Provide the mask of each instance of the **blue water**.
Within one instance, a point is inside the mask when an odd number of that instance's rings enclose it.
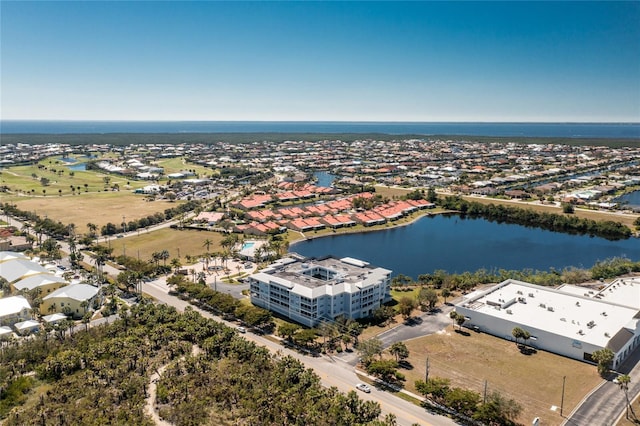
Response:
[[[614,257],[624,256],[635,261],[640,260],[640,240],[635,238],[617,241],[558,233],[516,225],[494,223],[481,219],[462,219],[456,216],[437,215],[433,217],[425,217],[408,226],[375,232],[346,235],[338,235],[303,241],[292,245],[290,251],[313,257],[332,255],[339,257],[354,257],[391,270],[395,276],[400,273],[415,278],[419,275],[441,269],[454,273],[482,269],[523,269],[546,270],[552,268],[561,269],[572,266],[590,268],[596,261]]]
[[[76,171],[85,171],[86,169],[86,163],[79,163],[69,166],[68,165],[69,170]]]
[[[375,133],[398,134],[498,136],[614,138],[640,139],[640,123],[435,123],[413,122],[310,122],[200,121],[49,121],[3,120],[0,123],[0,134],[27,133],[59,134],[70,133],[241,133],[264,132],[311,133]]]
[[[255,243],[251,242],[246,242],[244,243],[243,244],[241,250],[244,250],[253,247]]]
[[[65,157],[61,158],[61,161],[68,163],[73,163],[77,161],[75,158],[71,157]]]
[[[626,194],[616,198],[614,201],[621,203],[627,203],[625,204],[631,207],[640,207],[640,191],[633,191],[633,192]]]
[[[319,187],[331,187],[332,182],[336,179],[336,176],[332,174],[325,171],[314,172],[314,177],[316,177],[317,181],[315,185]]]

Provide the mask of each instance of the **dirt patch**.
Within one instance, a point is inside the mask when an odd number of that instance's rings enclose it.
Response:
[[[542,425],[560,425],[564,419],[559,416],[559,408],[561,404],[563,377],[566,376],[563,413],[568,414],[577,406],[584,396],[601,382],[595,367],[591,365],[543,351],[524,351],[514,343],[485,334],[463,329],[464,333],[460,333],[451,326],[437,334],[405,342],[411,353],[409,360],[414,369],[401,371],[407,376],[406,389],[415,392],[414,382],[425,378],[427,359],[429,364],[429,377],[441,377],[450,379],[452,386],[470,389],[483,395],[486,387],[487,393],[498,391],[504,396],[515,400],[523,406],[523,411],[519,421],[524,424],[528,424],[536,417],[540,417]],[[551,411],[553,406],[558,407],[556,411]]]

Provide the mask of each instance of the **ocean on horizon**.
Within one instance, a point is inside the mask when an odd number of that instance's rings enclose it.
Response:
[[[0,120],[0,134],[95,134],[118,133],[337,133],[363,133],[433,135],[479,136],[500,137],[539,137],[640,139],[640,123],[500,123],[440,122],[345,122],[311,121],[307,122],[263,121],[52,121],[30,120]]]

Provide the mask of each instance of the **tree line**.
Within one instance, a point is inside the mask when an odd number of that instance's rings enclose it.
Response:
[[[204,318],[189,308],[182,314],[172,307],[144,302],[120,312],[121,318],[112,323],[95,327],[56,339],[48,338],[45,333],[32,340],[6,346],[0,352],[0,387],[3,393],[0,415],[6,425],[56,425],[77,424],[90,425],[121,424],[154,425],[144,411],[151,373],[167,365],[157,384],[156,406],[161,417],[177,425],[232,424],[351,425],[388,426],[396,424],[392,415],[380,421],[380,406],[374,402],[360,400],[354,390],[345,395],[334,388],[324,388],[316,374],[292,357],[271,355],[266,348],[261,348],[239,336],[234,330],[216,321]]]
[[[34,230],[38,235],[47,234],[54,238],[60,239],[69,236],[69,226],[58,221],[55,221],[47,217],[41,217],[35,212],[20,210],[15,204],[3,203],[1,206],[5,214],[16,217],[22,220],[30,223],[29,228]]]
[[[591,268],[582,268],[570,267],[559,270],[552,268],[547,271],[542,271],[530,269],[516,270],[494,269],[489,270],[482,268],[472,272],[468,271],[461,273],[449,273],[443,270],[436,270],[431,273],[420,274],[415,281],[409,276],[399,274],[391,280],[391,286],[398,290],[414,288],[416,286],[422,286],[435,289],[452,291],[457,290],[468,291],[480,284],[498,283],[509,279],[513,279],[543,286],[556,286],[564,283],[571,284],[578,284],[594,280],[609,279],[635,272],[640,272],[640,261],[633,261],[624,257],[616,257],[596,262]],[[430,299],[426,293],[425,299]]]
[[[109,222],[101,228],[101,235],[106,236],[115,234],[126,231],[133,231],[155,225],[192,211],[200,207],[202,203],[198,200],[191,200],[173,207],[165,209],[164,212],[157,212],[142,218],[124,223],[116,224]]]
[[[611,221],[595,221],[590,219],[544,212],[537,212],[533,210],[495,204],[482,204],[478,202],[465,200],[458,196],[448,196],[438,199],[438,205],[445,209],[458,211],[462,218],[466,217],[475,218],[479,217],[500,223],[510,223],[560,232],[601,237],[610,240],[628,239],[631,235],[631,230],[622,223]]]

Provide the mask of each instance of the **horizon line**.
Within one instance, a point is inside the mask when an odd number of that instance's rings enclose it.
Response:
[[[408,121],[390,120],[341,120],[204,120],[200,119],[188,120],[141,119],[50,119],[28,118],[16,118],[4,119],[0,118],[0,122],[92,122],[115,123],[139,123],[143,122],[166,123],[354,123],[373,124],[377,123],[394,124],[625,124],[640,125],[640,121],[528,121],[524,120],[506,121],[470,121],[466,120],[458,121],[416,121],[412,120]]]

